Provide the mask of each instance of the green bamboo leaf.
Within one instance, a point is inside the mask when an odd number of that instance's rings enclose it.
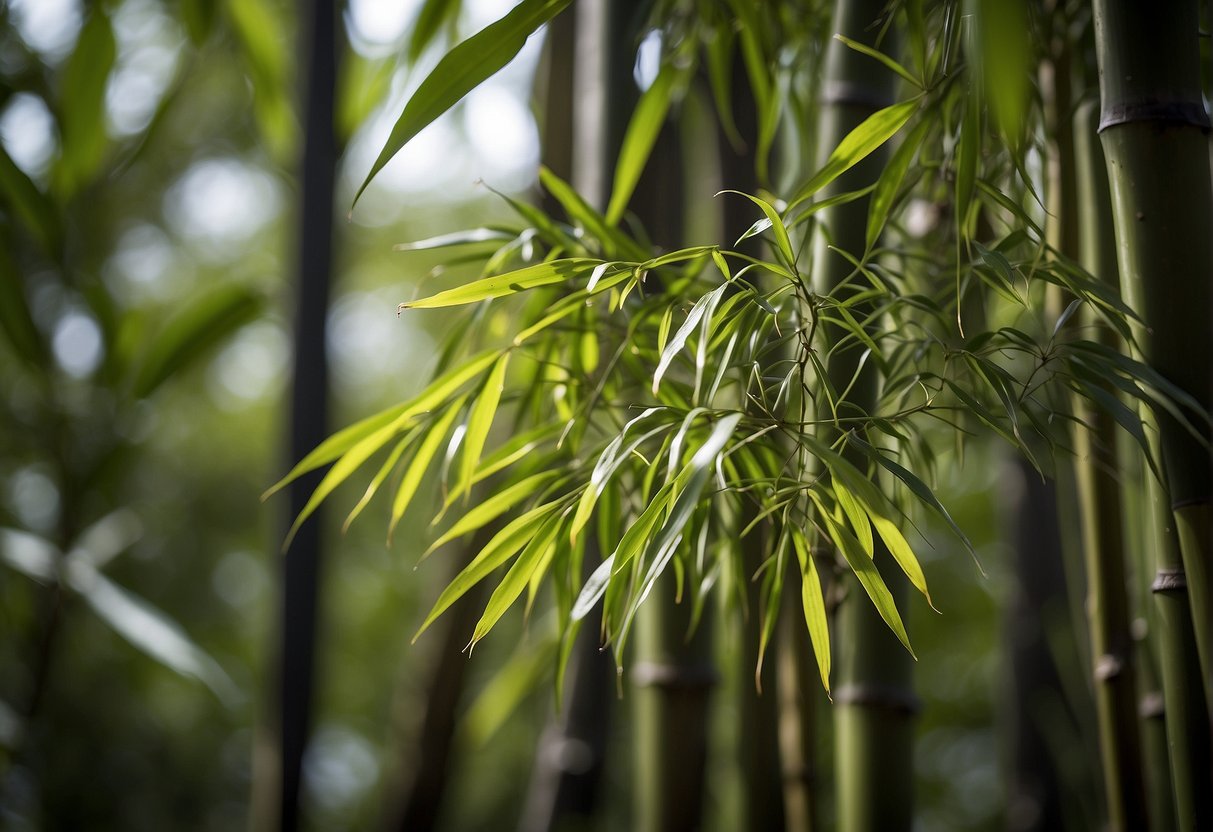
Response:
[[[462,443],[463,450],[455,490],[461,492],[467,491],[476,469],[494,419],[504,386],[505,376],[511,352],[503,353],[488,375],[482,391],[472,408]]]
[[[850,523],[853,530],[865,553],[870,557],[874,557],[874,540],[868,516],[860,502],[843,483],[841,478],[835,477],[832,482],[832,487],[839,506]]]
[[[519,555],[491,596],[481,617],[475,627],[468,649],[484,638],[505,612],[518,598],[527,587],[533,575],[544,561],[549,559],[551,551],[555,549],[562,517],[558,514],[548,519]]]
[[[504,274],[486,278],[421,299],[400,304],[398,310],[456,306],[504,296],[543,286],[558,284],[573,278],[597,265],[597,261],[585,258],[569,258],[542,263]]]
[[[542,443],[556,435],[561,429],[562,425],[549,423],[515,436],[483,458],[468,486],[469,487],[531,455]],[[437,524],[463,493],[452,490],[445,499],[441,510],[431,524]]]
[[[209,355],[235,332],[260,315],[265,305],[265,298],[261,293],[246,286],[230,285],[218,289],[181,307],[167,322],[148,347],[132,384],[132,394],[138,398],[146,398],[156,391],[163,383]]]
[[[716,422],[710,435],[696,451],[684,470],[674,482],[684,482],[686,487],[676,488],[678,495],[664,524],[647,546],[643,560],[649,567],[637,593],[628,610],[621,631],[621,641],[625,638],[636,610],[648,595],[675,552],[684,529],[698,505],[702,493],[717,459],[732,435],[743,414],[735,413],[725,416]]]
[[[416,437],[420,428],[414,428],[411,432],[398,442],[371,481],[362,497],[350,512],[342,526],[342,534],[346,533],[354,521],[369,503],[387,477],[395,467],[403,453]]]
[[[661,487],[645,509],[622,537],[614,552],[599,565],[586,581],[573,607],[571,615],[573,620],[581,620],[589,613],[606,592],[612,577],[620,572],[634,559],[661,519],[666,507],[675,495],[676,482],[670,482]]]
[[[949,526],[975,559],[976,553],[971,542],[934,494],[921,480],[908,470],[892,460],[852,433],[848,435],[847,441],[853,444],[904,483],[918,499],[934,510]]]
[[[355,205],[371,181],[393,156],[423,129],[463,98],[466,94],[500,70],[518,54],[529,37],[568,5],[571,0],[523,0],[506,15],[456,46],[440,60],[433,70],[423,81],[406,104],[387,141],[354,198]]]
[[[558,508],[560,501],[553,501],[532,509],[506,525],[445,588],[413,638],[413,642],[447,609],[470,589],[510,559],[532,540],[551,512]]]
[[[394,406],[364,419],[338,432],[324,441],[295,466],[285,477],[265,492],[260,499],[266,499],[300,476],[339,458],[369,436],[390,424],[402,430],[411,419],[439,405],[468,381],[485,370],[501,353],[496,350],[488,350],[449,371],[435,380],[414,399]]]
[[[887,221],[890,212],[912,161],[924,140],[931,124],[930,120],[923,120],[911,132],[893,154],[876,184],[870,203],[866,235],[866,249],[871,251]]]
[[[798,192],[785,213],[791,212],[846,171],[880,147],[901,129],[918,108],[918,99],[912,99],[880,110],[868,118],[847,135],[831,154],[823,168],[806,183]]]
[[[52,201],[12,159],[0,144],[0,195],[5,205],[37,240],[45,253],[53,258],[58,257],[62,234],[58,209]]]
[[[603,255],[609,258],[622,257],[638,261],[644,259],[647,253],[645,249],[638,245],[625,234],[608,224],[605,217],[591,207],[571,186],[545,166],[540,166],[540,180],[542,185],[561,205],[570,221],[580,224],[582,228],[599,241],[603,248]]]
[[[481,227],[468,230],[439,235],[414,242],[397,244],[393,246],[393,250],[404,252],[420,251],[487,242],[508,240],[515,238],[516,234],[497,228]]]
[[[623,214],[642,173],[665,120],[676,88],[683,80],[685,71],[669,64],[662,67],[653,83],[640,98],[628,126],[617,160],[612,192],[606,214],[606,222],[610,225],[617,225]]]
[[[783,259],[785,265],[790,269],[796,269],[796,257],[786,228],[779,214],[772,205],[760,198],[735,190],[724,190],[719,193],[735,194],[746,197],[761,209],[775,237],[776,249]]]
[[[589,520],[598,499],[605,489],[611,478],[620,467],[642,443],[664,428],[646,433],[625,448],[624,443],[630,430],[637,425],[660,411],[660,408],[647,408],[637,416],[627,422],[616,436],[609,442],[600,455],[591,474],[590,480],[582,493],[570,525],[570,541],[575,542],[578,534]]]
[[[907,81],[913,86],[919,89],[923,88],[922,82],[907,69],[889,56],[864,44],[855,41],[840,34],[835,34],[834,38],[838,40],[850,48],[860,53],[875,59]]]
[[[836,520],[823,510],[819,515],[828,533],[854,573],[881,617],[913,657],[917,660],[894,600],[871,558],[867,556],[854,536]]]
[[[103,160],[108,141],[105,125],[105,100],[107,85],[116,57],[116,43],[111,22],[103,4],[92,4],[88,17],[80,31],[74,50],[64,66],[59,111],[62,136],[62,152],[59,159],[56,179],[62,193],[72,194],[83,184],[90,180]]]
[[[797,526],[791,526],[791,533],[793,545],[799,561],[802,580],[801,589],[802,604],[805,620],[824,689],[830,695],[831,651],[827,616],[821,584],[813,556],[802,531]]]
[[[466,513],[443,534],[428,547],[422,557],[426,557],[447,543],[484,526],[532,495],[559,475],[559,471],[548,470],[537,473],[490,495]]]
[[[719,302],[729,284],[725,283],[701,297],[692,308],[686,319],[665,347],[653,377],[652,391],[654,395],[658,394],[661,380],[676,356],[684,347],[688,338],[705,314],[710,314]]]
[[[435,39],[445,23],[457,18],[461,5],[460,0],[425,0],[413,24],[406,54],[409,63],[414,65]]]
[[[409,463],[394,498],[389,524],[388,541],[390,546],[395,529],[417,491],[423,478],[439,448],[446,440],[469,395],[464,394],[449,404],[442,415],[438,417]]]

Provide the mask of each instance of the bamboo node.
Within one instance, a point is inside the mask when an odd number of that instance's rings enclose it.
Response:
[[[1113,104],[1105,103],[1102,110],[1098,131],[1102,132],[1106,129],[1119,125],[1134,123],[1174,124],[1194,126],[1207,133],[1210,128],[1210,123],[1202,102],[1196,101],[1127,101]]]
[[[1183,592],[1187,590],[1186,574],[1182,567],[1177,568],[1161,568],[1157,570],[1155,579],[1151,586],[1151,590],[1155,593],[1178,592]]]
[[[887,685],[871,684],[849,684],[839,687],[833,694],[833,701],[839,705],[855,705],[889,710],[913,716],[921,710],[921,701],[912,691]]]
[[[1108,682],[1120,676],[1124,669],[1125,661],[1118,655],[1109,653],[1105,653],[1097,660],[1094,670],[1095,679],[1100,682]]]
[[[632,668],[631,676],[634,684],[641,687],[654,687],[670,689],[697,689],[714,687],[719,681],[719,676],[715,668],[708,664],[695,664],[685,665],[654,662],[639,662]]]
[[[896,103],[894,99],[881,91],[873,90],[870,85],[860,84],[839,80],[831,80],[824,83],[820,100],[822,104],[835,105],[847,105],[860,107],[876,110],[882,109]]]
[[[1152,691],[1142,696],[1139,705],[1139,716],[1144,719],[1162,719],[1165,715],[1165,701],[1162,694],[1156,691]]]

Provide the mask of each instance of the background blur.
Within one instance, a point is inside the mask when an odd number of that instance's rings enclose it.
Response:
[[[269,680],[285,502],[258,498],[288,468],[285,437],[300,125],[296,7],[277,0],[109,0],[9,0],[0,3],[0,324],[0,825],[14,829],[231,830],[248,824],[263,718],[273,706]],[[441,314],[395,316],[426,280],[459,281],[459,269],[431,276],[437,257],[392,251],[400,243],[492,222],[507,213],[496,191],[526,195],[534,185],[540,151],[530,92],[543,44],[537,36],[510,67],[417,137],[375,179],[348,223],[338,221],[334,294],[328,319],[333,429],[406,397],[425,380],[443,324]],[[438,557],[415,571],[431,506],[419,499],[390,549],[383,545],[383,506],[374,504],[344,537],[327,523],[315,729],[305,762],[305,812],[311,829],[375,827],[391,805],[400,757],[413,737],[435,643],[408,641],[449,573]],[[978,448],[941,470],[940,493],[978,546],[988,579],[941,535],[924,560],[942,617],[913,606],[911,627],[920,657],[919,826],[929,829],[997,829],[1004,814],[994,712],[1001,678],[998,590],[1008,567],[995,504],[1015,497],[1023,478]],[[458,830],[509,828],[522,807],[538,735],[553,706],[542,603],[529,623],[514,615],[472,657],[443,827]],[[409,92],[450,44],[504,14],[509,0],[466,0],[437,43],[412,64],[403,55],[421,0],[347,0],[337,118],[343,148],[335,217],[343,217]],[[713,768],[710,816],[721,830],[735,828],[735,773],[724,753]],[[610,766],[602,828],[625,828],[630,773],[627,764]],[[734,678],[716,696],[720,743],[734,731]],[[627,701],[612,725],[619,760],[627,755]],[[357,484],[335,502],[348,507],[362,491]],[[723,654],[739,646],[728,636],[718,640]]]

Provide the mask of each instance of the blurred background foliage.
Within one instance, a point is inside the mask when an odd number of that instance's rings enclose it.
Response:
[[[266,708],[283,506],[263,507],[257,496],[284,471],[284,387],[289,374],[290,240],[299,193],[294,174],[300,141],[295,5],[280,0],[6,0],[0,7],[0,518],[0,823],[14,829],[230,830],[248,824],[260,718]],[[511,65],[424,132],[387,166],[337,233],[337,283],[329,317],[335,426],[417,391],[433,363],[442,324],[438,316],[396,318],[395,307],[438,280],[429,254],[393,252],[393,245],[503,218],[507,206],[478,181],[511,195],[534,189],[540,149],[530,90],[543,43],[535,37]],[[390,550],[376,521],[357,524],[344,537],[328,524],[315,732],[305,762],[305,810],[309,829],[371,828],[390,805],[402,746],[412,738],[435,642],[407,643],[448,574],[437,560],[414,572],[431,506],[420,498]],[[923,557],[942,616],[911,612],[919,661],[918,816],[921,829],[993,830],[1005,819],[995,713],[1003,681],[1001,614],[1010,566],[1000,513],[1022,488],[1020,468],[1001,464],[998,449],[973,447],[958,464],[940,464],[939,494],[977,545],[988,579],[942,534]],[[553,704],[543,625],[513,616],[471,657],[457,760],[441,826],[456,830],[498,829],[521,812],[537,738]],[[451,20],[426,19],[422,0],[347,0],[337,126],[343,148],[337,205],[349,205],[403,101],[452,39],[479,30],[509,7],[505,0],[465,0]],[[737,829],[738,773],[729,755],[713,761],[707,815],[716,829]],[[605,783],[603,828],[625,828],[630,782],[626,766],[616,766]],[[716,695],[716,741],[735,736],[740,679],[731,677]],[[627,716],[612,722],[614,748],[627,742]],[[722,655],[740,651],[740,637],[719,643]],[[428,46],[417,27],[438,33]]]

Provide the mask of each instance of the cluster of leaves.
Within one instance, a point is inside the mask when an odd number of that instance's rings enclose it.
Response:
[[[439,597],[422,630],[474,585],[508,565],[471,637],[478,642],[525,592],[528,610],[545,582],[550,584],[563,627],[561,664],[580,622],[601,603],[603,640],[621,657],[637,610],[667,572],[696,615],[716,586],[744,607],[747,581],[735,541],[762,530],[770,550],[763,568],[763,647],[774,625],[790,557],[800,566],[802,605],[824,686],[829,687],[830,653],[826,582],[836,571],[850,571],[908,650],[904,624],[873,558],[880,545],[929,602],[927,583],[908,530],[911,504],[939,516],[968,544],[926,482],[938,442],[929,425],[992,429],[1047,470],[1043,449],[1066,445],[1071,420],[1062,384],[1107,410],[1145,446],[1141,421],[1119,392],[1176,410],[1192,403],[1143,365],[1077,333],[1066,323],[1084,305],[1128,339],[1133,314],[1110,288],[1050,247],[1031,210],[1035,198],[1014,113],[1002,113],[999,132],[985,130],[983,91],[963,62],[955,5],[944,4],[930,23],[910,15],[917,36],[912,69],[871,47],[845,42],[898,75],[910,95],[866,119],[783,201],[774,193],[721,195],[751,200],[757,219],[734,247],[697,246],[661,253],[620,225],[658,132],[699,51],[682,45],[732,41],[688,34],[687,19],[674,17],[663,66],[635,109],[618,161],[611,200],[601,214],[551,171],[540,171],[541,184],[564,211],[560,219],[511,199],[521,222],[409,244],[406,250],[465,245],[457,260],[482,262],[482,278],[402,305],[402,309],[472,307],[443,353],[436,380],[416,398],[346,428],[312,452],[279,485],[332,462],[295,527],[352,474],[386,452],[349,521],[392,479],[391,527],[395,529],[431,467],[439,466],[444,500],[435,524],[465,508],[425,554],[479,529],[494,529],[489,541]],[[504,19],[452,50],[410,101],[371,175],[430,120],[515,54],[523,39],[565,4],[525,1]],[[815,292],[806,244],[830,236],[828,208],[866,198],[869,204],[865,251],[832,250],[852,263],[851,276],[827,292]],[[742,27],[739,50],[754,83],[765,155],[780,119],[801,111],[776,89],[787,72]],[[877,181],[857,190],[829,193],[841,175],[900,135],[901,140]],[[874,407],[857,404],[849,394],[873,368],[883,381]],[[1046,326],[1039,311],[1047,285],[1071,299],[1064,313]],[[904,221],[912,210],[934,212],[932,228],[910,233]],[[733,250],[752,237],[766,241],[765,257]],[[842,385],[832,368],[844,354],[854,370]],[[728,62],[706,50],[715,80]],[[719,102],[731,94],[724,82],[715,86]]]

